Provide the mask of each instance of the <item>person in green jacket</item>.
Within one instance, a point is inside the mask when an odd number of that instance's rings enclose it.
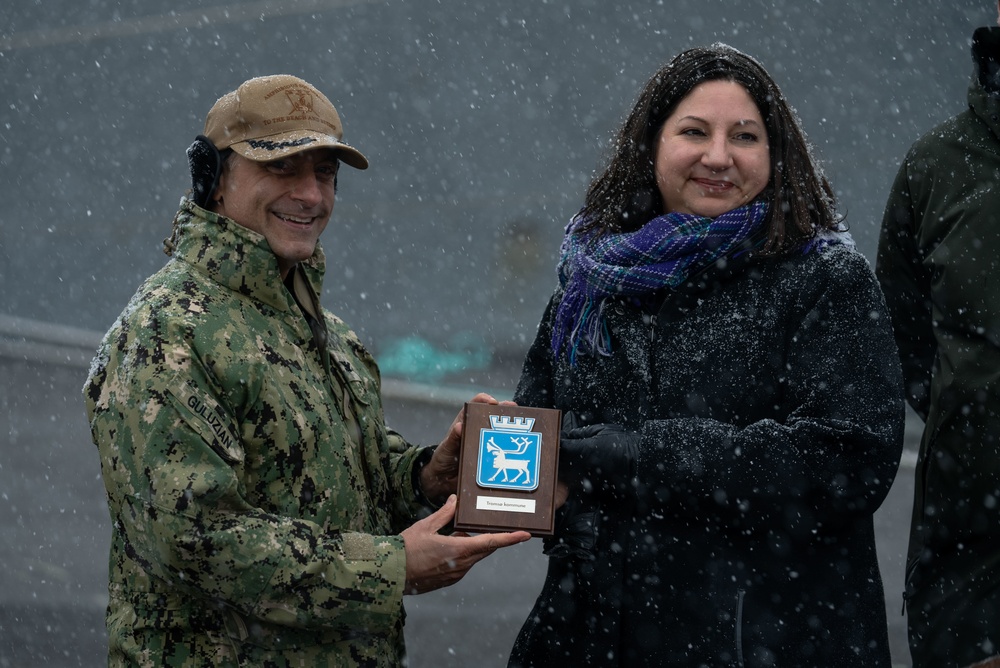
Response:
[[[526,532],[474,536],[438,533],[452,520],[461,424],[458,417],[438,447],[413,447],[384,424],[377,364],[347,325],[319,304],[325,259],[318,241],[332,214],[340,162],[364,170],[369,161],[344,141],[340,117],[327,97],[298,77],[280,75],[252,79],[218,100],[209,113],[203,132],[188,151],[194,190],[182,201],[165,248],[171,259],[139,288],[100,346],[83,390],[94,442],[99,450],[112,525],[108,616],[109,666],[268,666],[396,666],[404,662],[402,597],[451,585],[493,550],[529,539]],[[498,403],[482,393],[472,400]]]
[[[1000,27],[981,27],[974,32],[972,46],[974,72],[968,92],[968,108],[923,136],[910,149],[898,171],[885,211],[877,258],[877,273],[887,300],[904,370],[907,400],[925,423],[915,476],[915,494],[906,571],[905,597],[911,655],[914,667],[962,666],[1000,655]]]

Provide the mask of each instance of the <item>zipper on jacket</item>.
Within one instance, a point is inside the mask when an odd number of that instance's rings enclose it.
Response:
[[[656,345],[658,338],[658,317],[655,312],[649,316],[650,335],[648,353],[648,368],[649,374],[647,390],[647,400],[646,405],[651,409],[656,406],[657,400],[657,383],[658,383],[656,371]],[[649,415],[642,415],[641,419],[648,419]]]
[[[915,477],[920,498],[914,500],[915,505],[919,500],[919,516],[912,519],[916,525],[922,527],[920,534],[920,551],[926,546],[928,540],[926,526],[926,509],[927,505],[926,494],[930,472],[930,464],[935,454],[937,439],[941,431],[941,424],[939,423],[930,437],[923,437],[921,444],[921,450]],[[908,602],[908,593],[911,580],[920,562],[919,553],[911,561],[908,553],[905,564],[901,616],[906,614]],[[917,507],[915,506],[914,511],[916,516]]]
[[[226,607],[226,611],[230,614],[230,619],[234,622],[236,629],[236,635],[234,637],[241,641],[244,641],[250,636],[245,622],[240,614],[234,610]]]
[[[227,606],[222,610],[223,618],[224,634],[229,646],[233,653],[233,660],[238,668],[243,665],[241,658],[241,646],[250,636],[245,622],[240,614],[235,610]]]
[[[737,605],[735,631],[735,640],[737,656],[737,666],[740,668],[744,667],[742,628],[743,620],[743,609],[745,594],[745,590],[739,589],[737,592]]]
[[[919,564],[919,556],[908,562],[907,561],[904,572],[904,585],[902,595],[902,607],[900,615],[905,616],[909,599],[909,595],[910,583]]]

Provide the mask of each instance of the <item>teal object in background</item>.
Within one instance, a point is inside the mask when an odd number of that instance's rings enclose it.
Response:
[[[485,347],[471,340],[471,336],[458,335],[448,346],[439,347],[418,336],[405,337],[394,340],[376,356],[383,377],[395,377],[424,383],[439,382],[450,376],[464,372],[485,370],[490,366],[491,354]]]

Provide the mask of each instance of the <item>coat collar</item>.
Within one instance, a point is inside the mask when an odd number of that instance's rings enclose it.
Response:
[[[968,104],[975,114],[979,118],[988,126],[995,136],[1000,137],[1000,27],[980,27],[974,33],[972,47],[974,70],[968,93]]]
[[[277,260],[265,237],[227,218],[197,206],[191,200],[184,198],[174,219],[172,236],[165,244],[167,254],[194,267],[212,280],[236,292],[250,296],[282,312],[293,311],[295,302],[283,284]],[[312,256],[299,264],[306,282],[315,295],[321,294],[323,276],[325,272],[325,256],[318,243]]]

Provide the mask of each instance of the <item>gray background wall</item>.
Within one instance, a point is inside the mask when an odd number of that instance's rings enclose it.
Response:
[[[386,415],[415,441],[435,441],[463,398],[480,386],[507,394],[555,279],[553,266],[561,232],[638,88],[660,64],[684,47],[722,40],[759,58],[783,87],[833,182],[861,250],[872,258],[883,202],[900,158],[915,137],[965,106],[971,31],[996,17],[987,0],[881,0],[872,3],[806,0],[619,0],[471,0],[313,0],[204,4],[190,0],[14,0],[0,5],[0,442],[0,666],[101,666],[108,527],[96,456],[87,434],[79,392],[96,340],[142,280],[164,263],[160,245],[188,179],[184,153],[215,99],[250,76],[281,72],[298,74],[327,92],[341,111],[349,139],[372,159],[371,170],[342,173],[336,212],[324,240],[329,266],[325,303],[352,324],[381,360],[388,377]],[[544,567],[537,540],[492,559],[451,590],[409,599],[408,637],[414,666],[499,666],[537,591]],[[896,665],[908,665],[899,598],[917,424],[913,423],[894,491],[876,519]],[[420,364],[396,353],[409,336],[425,345]]]
[[[555,279],[553,266],[563,226],[582,201],[583,191],[639,87],[669,56],[690,45],[722,40],[759,58],[782,85],[839,194],[861,248],[871,253],[885,195],[902,152],[921,131],[961,108],[971,64],[967,49],[973,27],[993,20],[988,0],[884,0],[865,2],[801,0],[506,0],[502,3],[479,0],[287,0],[222,4],[208,8],[193,0],[14,0],[0,6],[0,198],[0,313],[104,331],[141,280],[164,263],[160,245],[188,181],[185,152],[215,99],[252,75],[295,72],[327,92],[343,114],[347,139],[368,154],[373,166],[366,172],[343,173],[335,217],[323,242],[330,262],[325,302],[352,324],[377,354],[406,336],[417,336],[443,351],[479,343],[499,359],[517,358],[530,338]]]

